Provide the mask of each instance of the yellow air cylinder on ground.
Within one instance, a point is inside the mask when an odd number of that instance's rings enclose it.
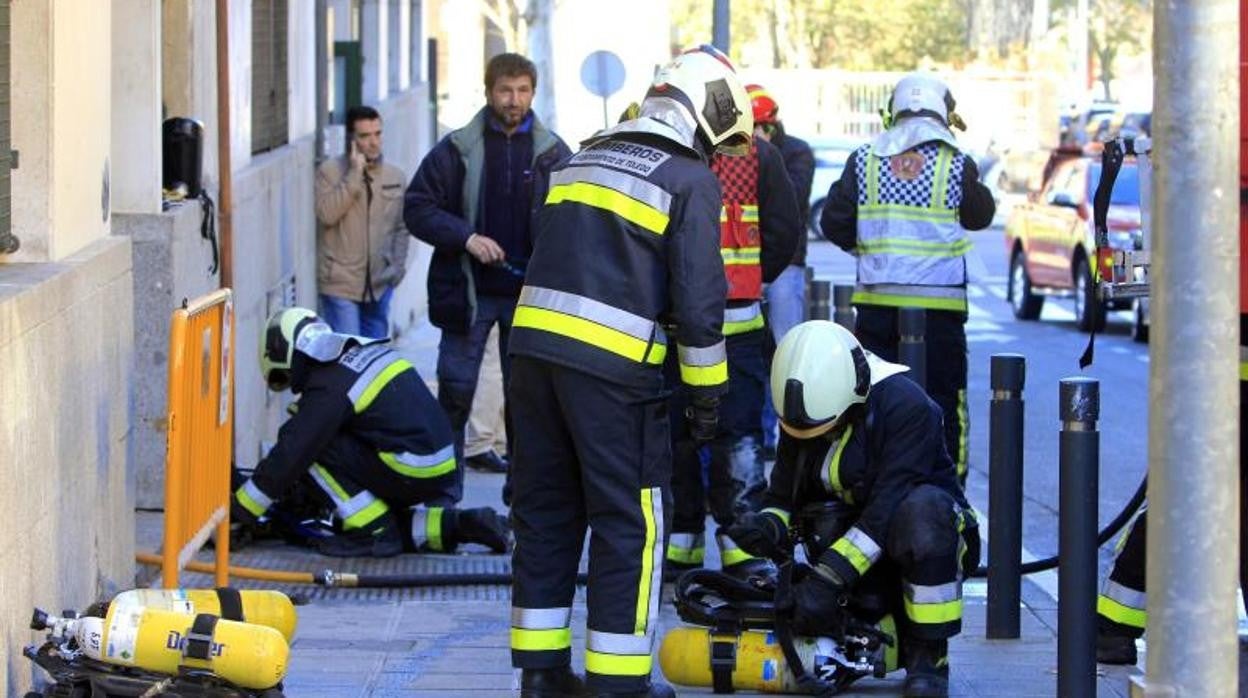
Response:
[[[122,592],[113,598],[108,606],[136,606],[189,614],[206,613],[225,618],[223,606],[234,605],[229,596],[237,594],[242,613],[241,621],[271,627],[281,633],[288,643],[293,639],[297,621],[297,613],[289,597],[281,592],[268,590],[196,589],[136,589]]]
[[[180,667],[207,670],[240,687],[252,689],[265,689],[277,685],[285,674],[289,652],[288,644],[280,632],[267,626],[218,619],[212,633],[207,659],[197,659],[185,656],[188,635],[196,619],[195,615],[129,605],[111,606],[105,618],[85,617],[72,621],[73,634],[88,657],[113,664],[134,667],[164,674],[176,675]]]
[[[748,689],[769,693],[801,693],[793,674],[789,669],[780,645],[773,632],[749,630],[741,632],[737,641],[735,666],[732,676],[732,686],[737,689]],[[708,687],[713,685],[710,661],[710,630],[704,627],[681,626],[673,629],[664,636],[659,652],[659,662],[664,675],[669,681],[686,686]],[[794,646],[803,665],[808,672],[813,672],[819,662],[816,657],[828,657],[836,650],[833,641],[826,638],[794,637]],[[895,647],[886,650],[886,664],[889,671],[898,667]],[[892,618],[887,616],[880,629],[892,628]]]

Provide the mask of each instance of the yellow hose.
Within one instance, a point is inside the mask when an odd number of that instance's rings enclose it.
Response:
[[[248,567],[229,566],[229,576],[240,578],[284,583],[305,584],[319,584],[313,572],[306,572],[282,571]],[[215,570],[215,564],[197,561],[191,561],[184,567],[189,571],[212,574]],[[153,553],[136,553],[136,559],[139,563],[159,567],[162,563],[162,557]]]

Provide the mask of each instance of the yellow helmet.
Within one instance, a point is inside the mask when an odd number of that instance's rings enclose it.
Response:
[[[270,390],[279,391],[287,389],[291,381],[291,372],[296,344],[300,334],[313,325],[325,325],[313,311],[298,306],[279,310],[272,314],[267,321],[265,331],[261,336],[260,359],[262,376]]]
[[[774,407],[783,430],[795,438],[806,439],[821,435],[832,429],[843,414],[852,406],[866,401],[871,385],[871,371],[866,353],[852,333],[833,322],[817,320],[798,324],[784,336],[775,352],[770,378]]]
[[[710,148],[737,147],[750,143],[754,127],[751,102],[731,63],[723,53],[709,45],[702,45],[679,55],[658,71],[642,106],[642,113],[648,113],[646,102],[668,98],[676,100],[696,126],[696,131]]]

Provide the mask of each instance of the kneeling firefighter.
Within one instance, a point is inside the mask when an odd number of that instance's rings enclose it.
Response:
[[[778,345],[771,373],[771,387],[782,430],[777,459],[762,511],[740,517],[728,533],[748,552],[777,559],[788,557],[792,545],[791,530],[803,542],[810,565],[786,590],[783,577],[776,607],[781,614],[788,605],[794,634],[811,637],[844,637],[849,614],[863,610],[850,599],[875,599],[877,619],[889,612],[896,620],[901,665],[907,670],[904,696],[946,696],[948,692],[948,639],[961,631],[961,583],[965,570],[973,569],[979,558],[979,531],[944,444],[941,410],[920,387],[902,374],[906,367],[885,361],[864,350],[851,333],[830,321],[812,321],[796,326]]]
[[[231,519],[252,526],[306,474],[332,503],[341,520],[342,534],[317,540],[316,548],[324,555],[389,557],[407,551],[453,551],[460,542],[482,543],[496,552],[506,551],[510,534],[506,523],[492,508],[455,509],[462,492],[462,473],[454,457],[451,428],[447,418],[412,365],[387,346],[386,341],[336,333],[310,310],[289,307],[270,316],[261,340],[261,371],[271,391],[290,389],[299,396],[291,417],[280,429],[277,443],[232,497]]]

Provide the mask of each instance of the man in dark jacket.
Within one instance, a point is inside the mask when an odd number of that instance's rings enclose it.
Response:
[[[406,550],[453,551],[460,541],[482,543],[501,553],[507,549],[507,524],[490,508],[456,510],[460,480],[448,422],[412,365],[387,347],[385,340],[336,333],[310,310],[290,308],[276,312],[267,323],[261,346],[261,371],[270,390],[289,389],[300,396],[291,417],[280,429],[277,443],[232,496],[231,521],[245,525],[254,524],[306,474],[334,505],[343,530],[341,535],[318,540],[317,549],[325,555],[388,557]]]
[[[901,661],[907,673],[903,694],[908,697],[942,697],[948,694],[948,639],[960,632],[962,613],[961,580],[979,561],[979,539],[977,525],[944,447],[940,408],[905,374],[907,367],[882,360],[865,350],[849,331],[829,321],[810,321],[794,327],[777,348],[770,379],[783,433],[763,511],[742,517],[729,533],[748,551],[771,557],[788,556],[790,523],[801,532],[811,570],[793,586],[793,629],[802,635],[835,637],[843,626],[847,597],[854,594],[856,612],[872,623],[890,613],[896,619]]]
[[[966,127],[954,110],[956,103],[947,86],[935,76],[921,72],[908,75],[898,82],[890,102],[890,127],[848,157],[841,179],[831,185],[821,219],[821,229],[826,238],[857,257],[857,279],[852,301],[857,309],[855,332],[868,350],[890,361],[897,359],[899,308],[914,307],[926,310],[926,391],[943,409],[946,447],[965,483],[969,426],[966,402],[967,370],[967,255],[972,250],[967,231],[988,228],[996,211],[991,192],[979,180],[975,161],[961,152],[949,126]]]
[[[779,116],[779,107],[769,92],[761,85],[751,84],[746,87],[750,97],[755,121],[755,136],[774,145],[779,151],[795,194],[800,220],[800,229],[795,253],[790,263],[766,288],[767,321],[772,338],[776,344],[790,329],[805,319],[805,273],[810,200],[815,164],[813,151],[805,141],[787,133]],[[776,441],[776,416],[769,395],[763,406],[764,459],[774,460]]]
[[[435,247],[428,274],[429,313],[431,322],[442,330],[437,369],[438,399],[450,419],[457,453],[462,459],[465,427],[472,405],[485,343],[494,324],[498,324],[504,386],[508,381],[510,366],[506,353],[514,312],[533,245],[532,220],[547,193],[550,170],[571,153],[559,137],[545,128],[530,109],[538,74],[531,61],[517,54],[500,54],[489,61],[484,75],[487,104],[468,125],[449,134],[430,151],[409,184],[404,202],[404,219],[411,234]],[[468,464],[497,472],[506,471],[506,462],[491,452]]]

